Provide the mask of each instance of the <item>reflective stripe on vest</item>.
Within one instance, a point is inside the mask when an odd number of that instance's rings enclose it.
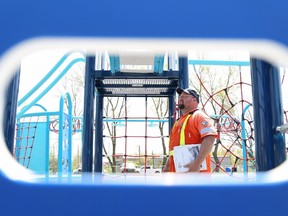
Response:
[[[185,130],[188,120],[191,116],[193,114],[189,114],[184,121],[182,126],[181,129],[180,134],[180,138],[179,145],[182,146],[180,145],[185,145]],[[173,151],[172,149],[169,153],[170,157],[171,156],[173,155]]]

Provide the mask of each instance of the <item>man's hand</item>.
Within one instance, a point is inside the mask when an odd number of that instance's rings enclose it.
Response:
[[[212,150],[215,139],[214,136],[210,136],[210,135],[203,138],[202,143],[200,149],[199,155],[197,156],[196,160],[184,166],[185,167],[189,169],[187,172],[200,172],[200,168],[202,163],[210,153]]]
[[[191,163],[185,165],[184,167],[190,169],[186,172],[200,172],[200,170],[201,162],[200,164],[195,160],[196,161],[192,161]]]

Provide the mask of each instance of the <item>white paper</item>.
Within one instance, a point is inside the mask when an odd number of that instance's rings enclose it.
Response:
[[[189,169],[184,167],[184,166],[195,160],[198,155],[200,150],[201,144],[186,144],[188,145],[175,146],[173,150],[173,155],[176,172],[176,173],[187,172],[188,170]],[[206,170],[207,168],[206,160],[205,159],[201,165],[200,170]]]

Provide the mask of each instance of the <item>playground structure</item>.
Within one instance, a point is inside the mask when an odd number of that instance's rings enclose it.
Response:
[[[21,58],[31,51],[59,46],[64,48],[77,46],[93,52],[100,46],[120,47],[133,42],[132,47],[156,47],[161,46],[170,47],[214,49],[247,48],[252,52],[258,49],[257,64],[266,60],[275,65],[282,62],[287,66],[288,52],[288,40],[286,28],[287,20],[286,16],[287,2],[257,1],[244,1],[231,3],[231,1],[183,1],[172,4],[162,1],[144,1],[135,3],[135,1],[92,1],[78,2],[54,1],[44,2],[40,6],[38,1],[33,0],[24,2],[4,1],[1,6],[1,34],[0,59],[2,108],[1,112],[2,122],[7,122],[8,127],[4,129],[5,139],[3,134],[0,150],[1,213],[12,215],[28,214],[39,215],[39,210],[45,209],[46,215],[60,214],[67,215],[74,214],[89,215],[93,214],[108,215],[126,214],[131,215],[137,213],[143,215],[186,215],[190,212],[201,215],[226,214],[237,215],[286,215],[285,211],[287,190],[287,162],[272,170],[262,173],[258,173],[256,181],[242,181],[230,183],[224,176],[208,180],[189,175],[169,175],[132,178],[128,176],[113,178],[99,176],[95,173],[87,176],[88,181],[75,182],[73,177],[66,182],[36,182],[27,177],[27,169],[20,168],[10,155],[6,147],[7,139],[11,130],[8,119],[10,103],[4,102],[5,88],[10,81],[11,74],[18,70]],[[277,84],[272,82],[278,79],[269,64],[259,64],[259,74],[252,77],[252,86],[258,90],[253,91],[253,100],[260,101],[260,104],[253,101],[253,109],[257,110],[259,115],[253,119],[255,142],[271,147],[273,153],[274,142],[279,136],[283,122],[277,120],[282,109],[278,102]],[[272,163],[273,159],[265,151],[261,153],[263,157],[262,166]],[[150,209],[142,206],[148,201],[154,206]],[[129,211],[124,210],[122,206],[126,206],[129,200]],[[175,200],[181,200],[179,205],[175,204]],[[268,163],[264,158],[271,158]],[[256,65],[250,64],[254,70]],[[152,39],[156,43],[149,43]]]
[[[157,139],[159,143],[164,140],[168,146],[169,129],[173,124],[176,117],[175,102],[175,90],[177,86],[187,87],[190,74],[194,74],[193,80],[198,80],[196,88],[205,90],[201,94],[201,102],[204,110],[208,111],[212,103],[220,108],[220,114],[206,112],[215,120],[215,126],[218,130],[218,138],[214,146],[212,161],[213,173],[224,172],[230,175],[238,171],[248,177],[247,173],[255,173],[256,167],[254,139],[253,110],[248,117],[246,111],[252,108],[251,98],[245,98],[243,92],[245,87],[247,96],[247,87],[251,87],[250,81],[244,81],[243,74],[240,67],[250,67],[250,62],[237,61],[193,60],[183,57],[178,58],[175,53],[156,55],[152,53],[128,52],[120,57],[114,54],[110,56],[97,51],[97,56],[90,56],[85,59],[85,54],[76,57],[68,62],[67,66],[59,72],[59,68],[76,50],[67,52],[44,77],[41,81],[17,102],[20,107],[27,100],[32,101],[21,108],[17,114],[16,135],[16,142],[13,153],[15,158],[26,167],[39,173],[49,175],[49,161],[51,150],[49,138],[51,131],[59,133],[58,142],[58,175],[62,175],[62,169],[67,176],[72,174],[72,133],[75,132],[82,133],[82,169],[85,172],[103,172],[103,158],[109,159],[110,167],[114,166],[120,170],[120,163],[126,165],[126,160],[142,160],[145,165],[157,159],[159,167],[165,162],[166,154],[149,154],[148,145],[152,138]],[[42,107],[45,112],[25,114],[30,109],[67,73],[72,66],[79,62],[86,63],[85,98],[84,117],[76,121],[72,115],[72,102],[68,93],[65,99],[69,100],[68,114],[64,114],[64,97],[60,101],[60,112],[48,112]],[[223,87],[212,94],[207,88],[202,77],[200,67],[208,67],[213,66],[223,66],[237,69],[236,73],[239,81]],[[122,97],[125,101],[125,115],[120,118],[103,117],[104,97]],[[147,99],[155,97],[168,98],[169,110],[166,116],[154,117],[148,116]],[[129,97],[145,98],[145,111],[143,116],[128,116],[127,101]],[[107,139],[118,141],[124,139],[124,150],[122,154],[116,152],[108,154],[105,149]],[[137,154],[129,152],[128,148],[133,138],[142,139],[144,152]],[[147,127],[168,123],[165,134],[154,136],[149,135]],[[122,134],[103,134],[104,128],[104,123],[124,127]],[[131,123],[144,123],[142,135],[129,134],[128,129],[132,129]],[[232,114],[238,105],[240,112],[239,119]],[[41,122],[31,120],[46,115],[46,120]],[[35,95],[37,90],[43,85],[48,85],[42,92]],[[94,118],[95,111],[91,108],[95,102],[93,95],[96,95],[96,117]],[[235,96],[235,88],[238,84],[238,90],[241,94],[240,98]],[[218,95],[224,95],[225,104],[218,99]],[[59,73],[53,81],[49,80],[55,72]],[[24,117],[31,117],[28,122],[23,121]],[[93,89],[94,79],[97,93]],[[234,93],[233,98],[227,92]],[[282,150],[285,154],[285,142]],[[90,133],[83,133],[81,131],[90,131]],[[93,151],[99,152],[94,156]],[[223,150],[219,156],[219,149]],[[91,68],[97,68],[94,72]],[[196,81],[191,84],[195,85]]]

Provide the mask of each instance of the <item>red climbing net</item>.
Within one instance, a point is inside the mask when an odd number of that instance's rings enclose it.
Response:
[[[21,119],[21,121],[17,122],[16,126],[15,137],[15,142],[13,155],[16,160],[17,161],[25,167],[29,169],[31,157],[33,156],[33,148],[35,143],[36,133],[38,125],[39,120],[39,116],[31,116],[24,119]]]

